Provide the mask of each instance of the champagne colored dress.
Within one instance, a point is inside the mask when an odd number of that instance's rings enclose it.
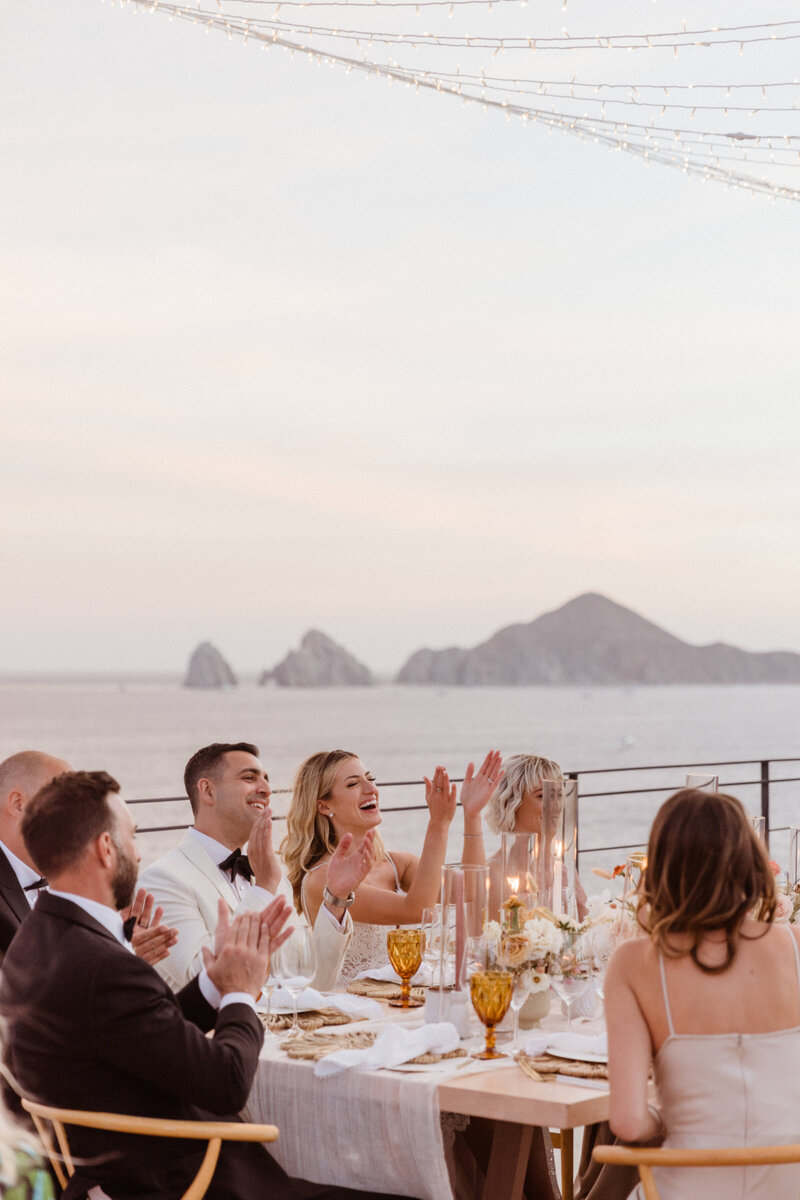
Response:
[[[372,968],[388,966],[387,941],[387,932],[392,926],[384,924],[375,924],[353,921],[353,932],[347,947],[338,976],[337,983],[345,986],[362,972]],[[399,874],[395,863],[388,852],[385,856],[393,871],[395,879],[395,892],[402,895]],[[304,891],[306,880],[311,871],[316,870],[321,863],[310,869],[303,878],[301,885],[301,899],[306,917],[310,924]]]
[[[653,1069],[667,1133],[664,1147],[697,1148],[800,1143],[800,1027],[765,1033],[682,1034],[674,1030],[662,956],[660,970],[669,1034],[656,1056]],[[657,1169],[654,1174],[662,1200],[793,1200],[800,1195],[800,1164],[770,1166]],[[795,938],[787,928],[786,935],[792,944],[800,989],[800,956]],[[631,1194],[630,1200],[642,1200],[641,1184]]]

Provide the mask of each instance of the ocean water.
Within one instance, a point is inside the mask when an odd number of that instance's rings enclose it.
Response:
[[[580,778],[581,871],[624,860],[624,850],[592,852],[592,847],[644,842],[657,805],[684,781],[685,769],[671,764],[796,757],[798,761],[772,765],[772,778],[792,780],[772,787],[771,820],[772,828],[800,824],[800,820],[800,686],[553,688],[458,688],[382,686],[373,688],[285,689],[244,685],[227,692],[182,689],[177,683],[129,682],[123,685],[107,683],[0,683],[0,759],[20,749],[37,748],[67,759],[76,767],[107,770],[121,782],[125,799],[181,797],[183,764],[198,747],[213,741],[254,741],[258,746],[274,787],[289,788],[295,767],[312,751],[341,747],[358,753],[382,783],[406,783],[382,789],[383,835],[390,848],[420,850],[426,822],[424,812],[390,813],[390,807],[425,802],[420,780],[440,762],[457,778],[471,759],[478,764],[489,747],[504,753],[539,752],[558,760],[566,770],[614,772]],[[760,811],[759,764],[720,767],[721,786],[739,796],[752,814]],[[135,810],[140,828],[191,821],[186,799],[169,805],[140,805]],[[181,833],[141,834],[145,863],[172,845]],[[775,831],[771,841],[772,856],[786,862],[787,834]],[[450,844],[450,858],[458,858],[460,821],[457,815]],[[277,816],[285,812],[286,799],[276,795],[273,807]],[[626,795],[625,790],[646,787],[662,789],[649,794]],[[622,773],[624,769],[661,765],[668,769]],[[590,793],[612,790],[616,794],[600,798]]]

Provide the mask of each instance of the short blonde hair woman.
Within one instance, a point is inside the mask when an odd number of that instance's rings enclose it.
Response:
[[[339,976],[345,982],[363,970],[386,963],[386,926],[419,922],[423,910],[438,901],[449,830],[456,808],[456,789],[444,768],[438,765],[431,779],[425,778],[425,797],[430,816],[420,855],[387,851],[377,833],[381,820],[378,789],[374,777],[357,755],[342,749],[314,754],[297,769],[287,821],[287,834],[280,848],[292,887],[295,905],[314,924],[327,884],[327,867],[332,853],[346,832],[360,838],[371,831],[373,839],[373,866],[357,890],[350,910],[354,923],[354,933]],[[500,752],[490,751],[477,773],[469,763],[460,796],[464,812],[464,862],[484,862],[480,811],[502,775]]]

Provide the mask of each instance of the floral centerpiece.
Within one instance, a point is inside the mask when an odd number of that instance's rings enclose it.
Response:
[[[770,860],[770,865],[776,878],[775,878],[778,906],[774,918],[775,922],[788,923],[800,923],[800,883],[790,884],[788,872],[784,873],[777,862]]]
[[[528,909],[513,895],[503,906],[503,924],[493,921],[487,925],[486,939],[497,965],[515,975],[527,973],[530,993],[545,991],[550,987],[548,969],[563,945],[565,934],[577,935],[585,926],[564,914],[557,916],[544,907]]]

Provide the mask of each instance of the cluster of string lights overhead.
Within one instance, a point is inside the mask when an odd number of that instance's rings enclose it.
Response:
[[[703,178],[777,198],[800,201],[800,78],[787,78],[786,60],[795,60],[800,46],[800,19],[726,24],[664,20],[665,29],[610,30],[597,24],[590,32],[563,28],[568,0],[539,0],[534,10],[523,0],[189,0],[119,0],[125,5],[183,20],[242,41],[310,56],[318,62],[440,93],[529,122]],[[467,34],[453,32],[455,15],[472,26]],[[731,13],[729,0],[718,0],[717,7]]]

